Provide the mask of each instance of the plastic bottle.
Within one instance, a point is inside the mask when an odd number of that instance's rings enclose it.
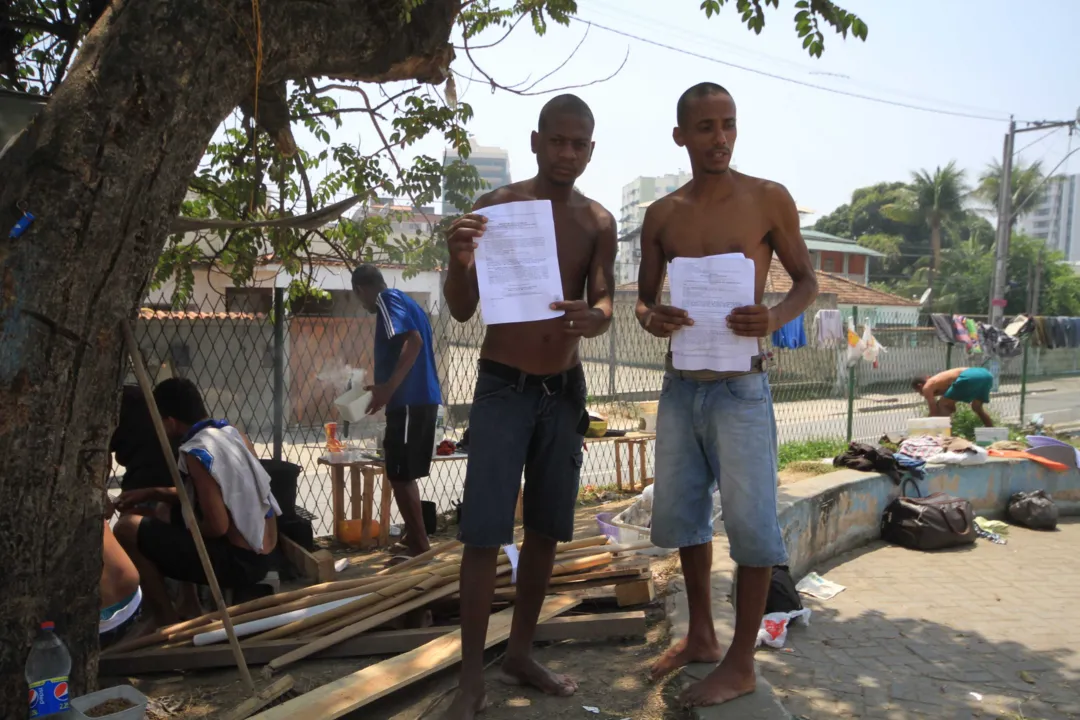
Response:
[[[68,683],[71,666],[71,657],[65,644],[54,632],[54,623],[46,621],[41,624],[39,633],[35,639],[25,666],[25,677],[29,687],[29,718],[49,717],[58,719],[70,716]]]

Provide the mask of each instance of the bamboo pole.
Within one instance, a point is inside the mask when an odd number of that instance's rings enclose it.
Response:
[[[451,540],[431,548],[429,550],[399,564],[385,569],[378,572],[377,575],[384,575],[397,574],[413,568],[430,560],[442,553],[453,550],[462,545],[459,540]]]
[[[138,383],[144,396],[162,451],[168,459],[167,465],[180,501],[183,517],[193,539],[200,562],[232,649],[238,671],[249,694],[256,695],[256,689],[232,625],[224,599],[196,520],[191,501],[181,479],[177,463],[153,394],[153,388],[130,323],[125,318],[121,323],[121,329]]]
[[[450,578],[432,577],[418,584],[395,597],[387,597],[381,602],[371,607],[362,608],[352,613],[347,613],[326,623],[317,624],[310,634],[311,637],[321,637],[335,632],[386,610],[390,610],[398,603],[429,591],[453,581],[457,582],[458,578]]]
[[[268,675],[291,664],[392,620],[406,613],[459,591],[461,582],[458,580],[421,594],[417,597],[331,634],[316,640],[298,649],[272,660],[264,669],[264,674]]]

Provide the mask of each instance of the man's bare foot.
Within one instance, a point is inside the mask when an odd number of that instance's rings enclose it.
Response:
[[[486,693],[482,692],[478,695],[465,692],[459,689],[456,693],[450,705],[444,713],[440,716],[440,720],[471,720],[478,714],[483,712],[486,708]]]
[[[723,650],[714,637],[709,641],[699,640],[692,640],[688,637],[679,641],[661,656],[652,666],[650,670],[650,679],[655,682],[661,679],[673,671],[692,663],[715,663],[720,661],[723,656]]]
[[[704,678],[686,689],[679,697],[679,703],[685,708],[719,705],[755,691],[756,679],[752,657],[748,667],[740,667],[726,658],[719,666]]]
[[[502,680],[509,684],[530,686],[552,696],[567,697],[574,694],[579,686],[571,677],[554,673],[530,657],[522,659],[507,659],[502,666]]]

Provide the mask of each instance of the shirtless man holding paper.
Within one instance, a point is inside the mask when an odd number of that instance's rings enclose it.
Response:
[[[564,301],[551,304],[562,316],[534,322],[488,325],[481,352],[479,371],[469,422],[470,446],[459,537],[465,545],[461,573],[462,664],[458,691],[443,720],[468,720],[485,707],[483,656],[500,548],[513,542],[515,508],[523,470],[525,474],[523,506],[525,533],[517,571],[514,617],[502,672],[508,681],[533,686],[552,695],[569,696],[578,688],[574,681],[540,666],[531,655],[531,644],[553,565],[557,542],[572,539],[585,429],[587,425],[585,379],[578,354],[579,339],[602,335],[611,323],[617,224],[608,211],[573,188],[592,156],[594,119],[586,103],[571,94],[549,100],[542,110],[531,142],[539,170],[535,178],[494,190],[478,199],[473,212],[457,220],[448,231],[449,265],[444,294],[452,316],[463,323],[475,314],[480,298],[474,252],[484,241],[485,219],[482,208],[520,201],[551,200]]]
[[[719,662],[717,669],[682,693],[685,706],[714,706],[755,690],[754,646],[764,611],[773,566],[785,563],[787,554],[777,519],[777,434],[763,357],[754,357],[750,372],[682,371],[672,366],[670,354],[658,410],[652,541],[660,547],[678,547],[687,587],[690,617],[689,633],[657,661],[651,672],[655,680],[691,662]],[[818,293],[815,275],[792,198],[783,186],[736,172],[728,167],[736,138],[736,106],[730,94],[717,84],[703,83],[688,89],[678,101],[674,141],[688,151],[694,180],[648,207],[643,226],[637,319],[648,332],[664,339],[693,322],[684,310],[659,303],[667,263],[677,257],[693,258],[740,252],[755,263],[755,305],[735,308],[726,320],[735,335],[760,339],[803,313]],[[718,483],[732,558],[738,566],[736,589],[736,626],[733,641],[725,655],[716,637],[711,612],[710,581],[713,536],[711,492]],[[760,304],[774,253],[793,280],[792,290],[772,309]]]

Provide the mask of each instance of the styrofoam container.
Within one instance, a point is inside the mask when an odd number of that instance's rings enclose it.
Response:
[[[977,427],[975,430],[975,438],[976,444],[985,447],[999,441],[1007,441],[1009,438],[1009,429],[1006,427]]]
[[[72,716],[75,720],[144,720],[146,716],[146,709],[148,702],[147,697],[130,685],[119,685],[81,696],[70,701]],[[96,718],[90,718],[84,713],[111,699],[124,699],[136,705],[125,710]]]
[[[618,522],[613,520],[615,513],[606,512],[595,515],[600,532],[617,544],[628,544],[640,541],[650,541],[650,533],[649,529]],[[661,548],[655,546],[636,551],[639,555],[664,556],[673,553],[674,549]]]
[[[942,435],[947,437],[951,436],[951,418],[947,417],[925,417],[921,418],[913,418],[908,420],[908,436],[927,435]]]
[[[362,385],[353,388],[336,399],[334,404],[338,411],[341,420],[352,423],[359,422],[364,418],[371,401],[372,394],[364,390]]]

